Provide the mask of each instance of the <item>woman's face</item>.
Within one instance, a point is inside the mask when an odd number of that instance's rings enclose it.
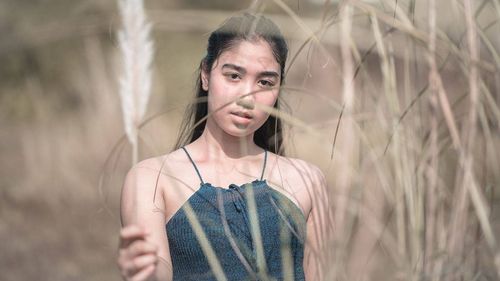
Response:
[[[202,88],[208,92],[208,111],[212,122],[227,134],[238,137],[246,136],[253,133],[264,124],[270,114],[256,108],[252,109],[238,105],[236,101],[239,97],[243,104],[254,104],[272,107],[275,103],[278,96],[280,81],[280,66],[274,57],[270,45],[265,41],[260,39],[253,41],[243,40],[227,50],[221,53],[214,63],[210,72],[202,71]]]

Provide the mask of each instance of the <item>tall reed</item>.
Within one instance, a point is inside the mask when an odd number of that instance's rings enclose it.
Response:
[[[469,280],[495,274],[500,278],[499,251],[488,201],[495,202],[495,197],[486,191],[487,186],[498,186],[498,172],[493,164],[499,156],[495,151],[499,130],[498,100],[494,100],[495,84],[484,82],[499,79],[499,69],[487,60],[497,63],[499,45],[484,29],[494,27],[500,18],[493,16],[491,24],[482,28],[478,21],[488,6],[500,11],[498,1],[484,1],[476,7],[473,1],[424,2],[427,13],[416,14],[417,1],[379,1],[375,3],[353,0],[345,1],[329,10],[329,1],[325,1],[326,18],[335,19],[338,13],[341,19],[321,23],[315,32],[303,27],[298,20],[297,25],[305,35],[334,30],[333,25],[339,23],[341,32],[345,30],[345,6],[350,6],[356,16],[351,33],[339,32],[344,91],[350,83],[346,76],[362,84],[374,84],[372,80],[379,79],[382,89],[356,87],[352,108],[354,116],[366,114],[372,122],[355,118],[352,126],[347,117],[340,121],[339,139],[347,139],[336,148],[342,153],[333,160],[341,164],[334,170],[337,185],[330,188],[330,195],[335,199],[336,225],[341,226],[336,232],[344,233],[348,227],[347,221],[355,221],[356,232],[372,227],[378,244],[372,250],[347,253],[342,260],[329,260],[333,274],[324,274],[338,280],[350,280],[349,275],[374,281],[368,272],[348,272],[345,264],[350,258],[371,260],[372,252],[385,251],[390,263],[396,265],[396,274],[385,273],[383,278],[410,280]],[[373,47],[360,49],[357,40],[363,40],[354,31],[356,27],[362,29],[365,18],[371,20],[373,46],[377,46],[381,78],[369,66],[364,58],[371,55]],[[457,17],[466,20],[452,22],[454,27],[465,35],[466,43],[449,38],[454,35],[442,25],[445,7],[456,7]],[[362,201],[347,190],[356,190],[358,183],[383,191],[383,201],[372,203],[366,196],[371,192],[361,189]],[[349,244],[355,249],[355,243],[367,243],[354,234],[333,245],[333,250],[343,252]],[[387,218],[366,215],[359,211],[373,204],[382,206],[382,213],[390,212]],[[359,156],[357,164],[351,163],[350,152],[357,140],[362,140],[357,148],[365,153]],[[488,152],[486,164],[482,163],[478,155],[478,142],[483,142]],[[459,65],[459,77],[443,78],[453,64]],[[386,149],[381,153],[379,143],[384,131],[389,135]],[[466,81],[467,94],[458,93],[453,84]],[[349,53],[357,60],[358,66],[355,75],[347,62],[351,59]],[[399,63],[396,56],[404,60],[404,73],[398,73]],[[479,169],[485,169],[491,178],[479,178]],[[477,250],[484,244],[488,245],[490,253],[482,253]],[[294,21],[297,16],[291,9],[284,9]],[[375,172],[377,177],[368,182],[367,172]],[[367,163],[372,163],[374,171],[366,170]],[[419,75],[428,78],[423,87]],[[309,38],[303,44],[318,44]],[[483,46],[489,53],[485,55],[479,53]],[[425,60],[429,64],[427,69],[420,68]],[[303,89],[301,96],[308,96],[308,89]],[[301,47],[292,61],[306,48]],[[340,181],[348,174],[351,181]],[[465,105],[463,97],[468,97],[469,103]],[[408,99],[400,92],[403,87]],[[322,42],[324,50],[331,48]],[[492,273],[491,266],[496,267],[496,273]],[[321,138],[325,148],[329,145]],[[373,101],[371,105],[362,99]],[[334,113],[339,109],[331,107]],[[351,128],[356,128],[354,135]]]
[[[120,81],[120,94],[124,124],[126,135],[132,147],[132,164],[138,163],[139,151],[139,126],[143,120],[151,93],[152,73],[151,67],[154,49],[153,43],[150,37],[151,26],[146,16],[142,0],[119,0],[120,11],[122,20],[122,29],[118,32],[119,47],[121,52],[122,62],[122,71]]]

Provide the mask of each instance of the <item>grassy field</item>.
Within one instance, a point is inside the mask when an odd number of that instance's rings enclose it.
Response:
[[[500,3],[496,0],[474,1],[319,1],[242,1],[236,4],[225,1],[205,1],[202,7],[195,1],[146,1],[147,12],[153,22],[154,57],[152,94],[146,116],[159,116],[146,123],[140,131],[140,159],[165,153],[172,148],[185,107],[194,93],[195,71],[203,55],[208,32],[227,16],[247,8],[263,11],[281,26],[291,46],[287,83],[281,92],[291,109],[292,117],[288,119],[288,154],[305,159],[321,167],[327,177],[336,230],[327,240],[325,274],[327,280],[496,280],[500,279],[500,121]],[[131,149],[125,140],[118,90],[119,55],[116,34],[121,22],[115,1],[9,1],[0,4],[0,69],[0,280],[120,280],[115,263],[120,222],[118,208],[119,196],[124,174],[130,167]]]

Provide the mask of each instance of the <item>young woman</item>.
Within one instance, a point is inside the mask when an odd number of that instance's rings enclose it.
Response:
[[[317,259],[321,239],[320,230],[324,228],[326,190],[324,176],[318,168],[301,160],[284,157],[282,144],[281,121],[270,115],[265,107],[279,109],[279,88],[284,80],[284,71],[288,50],[285,40],[275,24],[262,16],[245,14],[230,18],[212,33],[208,41],[207,53],[200,65],[197,97],[207,99],[193,105],[188,111],[187,122],[182,130],[176,150],[164,156],[145,160],[133,167],[128,174],[122,192],[122,222],[124,226],[121,232],[118,265],[125,280],[276,280],[319,280],[320,265]]]

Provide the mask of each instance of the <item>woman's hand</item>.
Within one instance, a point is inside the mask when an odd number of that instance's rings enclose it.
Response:
[[[153,278],[156,271],[158,260],[158,246],[146,240],[149,234],[146,230],[136,225],[130,225],[123,228],[120,233],[120,238],[118,260],[118,265],[123,278],[128,281],[135,281],[156,280]]]

